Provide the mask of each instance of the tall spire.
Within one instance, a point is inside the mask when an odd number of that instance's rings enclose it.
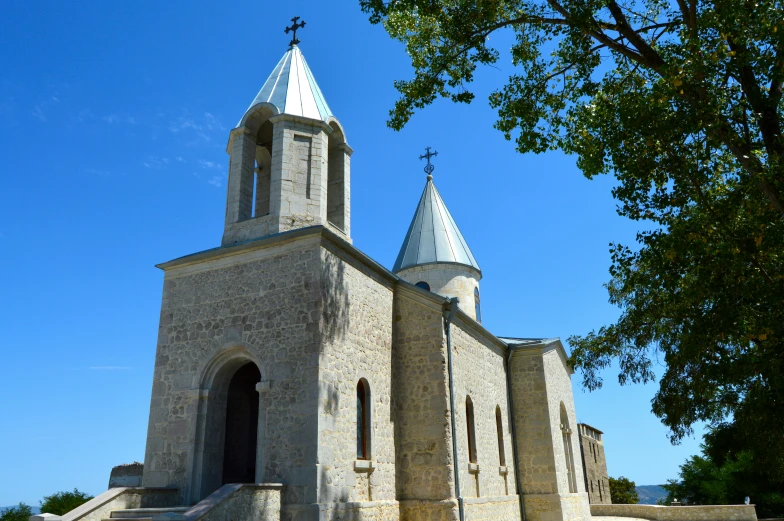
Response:
[[[310,118],[327,122],[333,115],[303,55],[298,46],[292,45],[277,64],[246,112],[261,103],[272,103],[282,113]]]
[[[482,273],[477,262],[435,186],[432,179],[433,166],[430,162],[430,158],[438,154],[428,147],[426,154],[420,157],[429,160],[425,170],[428,175],[426,185],[392,271],[396,273],[410,267],[436,263],[459,264],[471,267]]]

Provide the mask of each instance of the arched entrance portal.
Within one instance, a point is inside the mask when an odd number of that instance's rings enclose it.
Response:
[[[247,363],[236,371],[230,382],[226,399],[225,441],[224,448],[222,483],[254,483],[256,479],[256,460],[259,406],[259,395],[256,389],[256,385],[261,379],[259,370],[254,363]]]
[[[261,372],[258,366],[243,349],[232,349],[220,354],[205,368],[202,384],[193,468],[193,484],[188,493],[191,502],[196,503],[227,483],[252,483],[260,481],[263,467],[263,450],[259,444],[264,432],[264,416],[259,414],[260,402],[257,386],[261,379]]]

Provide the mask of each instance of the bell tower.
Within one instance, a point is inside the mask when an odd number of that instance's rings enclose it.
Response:
[[[294,35],[288,51],[284,54],[235,128],[230,133],[227,152],[230,156],[225,224],[222,245],[227,246],[298,228],[324,224],[350,242],[350,157],[353,151],[348,145],[342,126],[332,113],[297,44],[296,29],[304,26],[294,19]]]

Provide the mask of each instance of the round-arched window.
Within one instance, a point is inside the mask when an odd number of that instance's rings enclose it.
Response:
[[[480,300],[480,296],[479,291],[477,286],[474,291],[475,309],[475,311],[476,321],[481,323],[481,317]]]
[[[430,286],[427,282],[423,281],[420,281],[415,284],[416,286],[428,291],[430,291]]]

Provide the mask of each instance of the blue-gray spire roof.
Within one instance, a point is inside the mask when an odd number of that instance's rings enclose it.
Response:
[[[396,273],[404,269],[419,265],[438,263],[455,263],[472,267],[481,272],[480,268],[461,233],[443,201],[430,176],[429,177],[414,216],[392,271]]]
[[[327,122],[333,115],[318,85],[299,48],[294,44],[283,56],[276,66],[251,104],[248,110],[260,103],[270,103],[276,106],[280,113],[302,116]]]

